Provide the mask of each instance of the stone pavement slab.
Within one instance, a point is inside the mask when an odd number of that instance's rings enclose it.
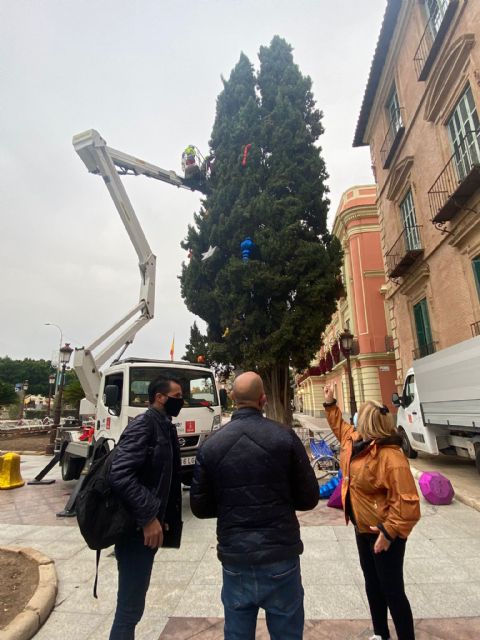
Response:
[[[415,626],[417,640],[477,640],[480,620],[475,618],[459,618],[447,620],[417,620]],[[223,619],[207,618],[170,618],[159,640],[223,640]],[[372,632],[367,623],[355,620],[307,620],[305,625],[304,640],[366,640],[370,637]],[[259,620],[257,627],[256,640],[270,640],[265,621]],[[396,634],[394,633],[391,640],[396,640]]]
[[[87,548],[77,528],[75,519],[59,520],[54,516],[59,494],[66,499],[74,483],[64,483],[59,476],[56,485],[22,488],[0,493],[0,544],[34,547],[54,559],[59,581],[59,590],[54,610],[35,638],[42,640],[107,640],[113,616],[117,584],[116,562],[111,550],[102,554],[99,577],[99,600],[92,597],[96,554]],[[470,627],[480,629],[480,514],[457,501],[445,507],[432,506],[422,500],[422,517],[408,541],[405,565],[406,590],[411,600],[420,640],[467,639],[476,637]],[[193,625],[196,640],[222,637],[221,568],[216,556],[215,520],[198,520],[191,515],[186,492],[184,498],[184,542],[180,550],[160,550],[156,556],[145,614],[137,633],[139,640],[186,638]],[[369,616],[362,575],[358,562],[353,529],[345,526],[342,511],[327,508],[324,501],[314,511],[299,515],[305,548],[301,561],[305,593],[306,628],[305,638],[364,639],[370,635]],[[42,503],[43,513],[39,524],[36,515],[29,513],[33,489]],[[4,505],[10,504],[14,496],[14,517],[4,520]],[[259,622],[259,638],[265,638],[263,622]],[[33,478],[37,469],[26,464]],[[217,635],[200,635],[209,630]],[[172,636],[173,630],[184,635]]]
[[[56,479],[55,483],[51,485],[26,485],[21,488],[21,492],[17,489],[0,492],[0,507],[1,511],[0,522],[4,524],[23,524],[67,526],[76,526],[76,519],[66,518],[57,518],[56,513],[62,511],[75,485],[75,481],[64,482],[61,478],[61,471],[58,465],[51,470],[45,479]],[[22,455],[20,467],[21,475],[26,482],[33,479],[50,461],[51,456]]]

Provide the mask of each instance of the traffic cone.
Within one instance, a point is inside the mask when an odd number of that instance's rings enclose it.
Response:
[[[0,489],[11,489],[23,486],[25,483],[21,476],[20,469],[20,456],[15,453],[7,453],[1,456],[0,477]]]

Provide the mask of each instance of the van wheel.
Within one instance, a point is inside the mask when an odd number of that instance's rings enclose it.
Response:
[[[79,478],[85,463],[85,459],[73,457],[69,454],[65,453],[62,459],[61,464],[61,474],[64,481],[74,480]]]
[[[402,438],[402,442],[401,446],[403,451],[407,457],[407,458],[414,459],[418,457],[418,452],[414,450],[411,446],[407,435],[403,428],[399,427],[398,430],[399,434]]]

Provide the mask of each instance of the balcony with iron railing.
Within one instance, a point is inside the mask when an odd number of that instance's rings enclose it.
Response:
[[[452,219],[463,207],[470,198],[480,187],[480,130],[466,132],[458,142],[456,150],[428,192],[428,197],[433,223],[444,223]]]
[[[436,10],[431,14],[414,57],[414,63],[418,81],[422,81],[426,80],[440,49],[460,0],[440,0],[437,4]]]
[[[413,359],[416,360],[427,356],[432,354],[436,352],[436,348],[437,342],[436,341],[428,343],[424,343],[417,348],[413,350]]]
[[[473,337],[480,336],[480,321],[478,321],[473,323],[472,322],[471,327],[472,335]]]
[[[392,247],[386,254],[387,277],[393,279],[404,276],[411,266],[424,252],[421,240],[420,231],[421,226],[417,225],[410,225],[405,227],[401,234]]]
[[[392,114],[389,127],[381,149],[381,156],[383,168],[388,169],[392,161],[396,151],[405,132],[404,120],[403,115],[405,110],[401,107]]]

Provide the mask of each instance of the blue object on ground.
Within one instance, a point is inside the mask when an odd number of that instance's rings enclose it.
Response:
[[[339,483],[342,477],[341,471],[338,471],[338,473],[328,481],[319,487],[320,499],[328,499],[333,493],[335,489]]]

